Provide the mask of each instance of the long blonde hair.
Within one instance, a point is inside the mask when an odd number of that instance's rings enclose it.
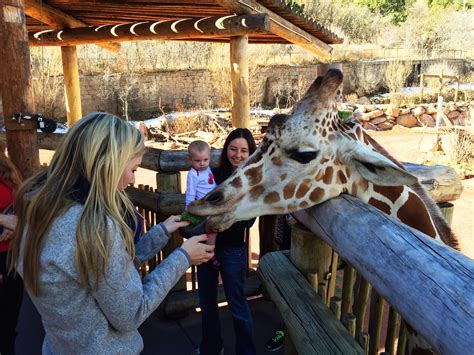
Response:
[[[126,248],[132,260],[134,256],[133,234],[126,222],[127,215],[135,217],[132,204],[125,193],[118,189],[120,178],[130,160],[144,153],[144,141],[139,131],[126,122],[115,116],[105,113],[93,113],[84,117],[75,124],[65,136],[55,153],[48,169],[40,172],[25,182],[18,192],[16,202],[19,219],[18,226],[11,250],[10,266],[16,270],[19,260],[21,238],[24,238],[23,267],[23,276],[27,289],[35,296],[40,295],[39,273],[40,265],[39,261],[44,239],[54,221],[75,203],[72,196],[79,181],[85,180],[90,186],[78,224],[76,235],[75,263],[79,273],[81,284],[88,289],[96,290],[100,277],[105,276],[105,269],[108,262],[110,238],[116,238],[107,231],[107,217],[114,222],[124,240]]]

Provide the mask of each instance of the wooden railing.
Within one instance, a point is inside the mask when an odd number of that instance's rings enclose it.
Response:
[[[406,343],[405,326],[399,321],[397,312],[438,352],[444,354],[461,354],[470,353],[474,347],[474,261],[452,249],[403,224],[355,198],[343,195],[317,206],[295,213],[295,217],[307,228],[295,227],[292,233],[292,246],[289,258],[291,262],[310,282],[320,295],[319,303],[330,305],[334,312],[334,319],[340,319],[350,333],[369,354],[378,354],[379,349],[384,346],[387,353],[404,354]],[[267,260],[272,254],[261,259],[259,272],[262,276],[262,281],[282,313],[297,352],[307,354],[304,344],[316,340],[316,335],[309,333],[304,341],[297,336],[298,326],[308,330],[321,320],[321,312],[317,315],[309,311],[305,317],[298,315],[299,301],[296,291],[286,287],[291,281],[287,278],[281,279],[280,283],[268,282],[268,269],[277,267],[272,260]],[[343,270],[336,271],[339,257],[346,261]],[[342,290],[336,290],[333,286],[338,278],[342,278]],[[388,324],[386,333],[382,334],[382,323]],[[381,344],[381,335],[387,339]],[[358,272],[356,278],[352,267]],[[382,321],[387,313],[388,320]],[[295,319],[300,319],[295,327]],[[369,321],[365,320],[367,311]],[[333,336],[326,331],[326,336]],[[384,299],[391,305],[386,305]]]

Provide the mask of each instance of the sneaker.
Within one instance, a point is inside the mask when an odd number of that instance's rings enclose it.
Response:
[[[277,330],[276,332],[275,330],[275,334],[265,345],[265,349],[268,351],[276,351],[282,348],[284,340],[285,334],[286,333],[282,330]]]

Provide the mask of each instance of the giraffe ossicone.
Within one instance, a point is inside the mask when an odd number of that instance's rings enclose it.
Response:
[[[391,157],[371,138],[364,131],[359,123],[341,121],[338,116],[336,96],[343,79],[342,72],[332,69],[323,77],[318,77],[295,107],[290,115],[275,115],[270,121],[268,130],[257,150],[228,179],[207,195],[189,206],[189,211],[194,214],[210,216],[208,226],[213,231],[223,231],[235,222],[263,215],[288,213],[313,206],[344,193],[351,194],[429,235],[435,238],[442,239],[430,212],[424,201],[429,198],[419,185],[416,178],[407,172],[400,163]],[[450,227],[443,226],[449,235],[444,241],[450,244]],[[457,246],[456,240],[452,240],[451,246]]]

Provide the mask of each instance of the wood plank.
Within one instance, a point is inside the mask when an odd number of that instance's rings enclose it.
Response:
[[[123,24],[114,26],[108,25],[94,27],[67,29],[59,31],[46,31],[29,34],[30,46],[56,46],[75,45],[93,43],[132,41],[157,40],[170,40],[230,36],[241,36],[254,33],[264,33],[269,31],[270,23],[269,17],[265,14],[230,16],[219,16],[208,18],[191,18],[183,19],[140,23],[142,22]]]
[[[474,260],[473,260],[382,213],[373,207],[351,196],[343,195],[314,207],[294,213],[295,217],[311,230],[320,236],[337,251],[339,255],[353,265],[394,308],[400,313],[402,317],[440,353],[463,354],[468,349],[474,349]]]
[[[53,7],[42,1],[32,0],[25,0],[25,14],[34,18],[50,26],[55,29],[73,28],[85,27],[89,25]],[[120,51],[120,44],[116,43],[103,43],[99,45],[105,49],[115,52]]]
[[[284,254],[280,252],[271,252],[263,256],[259,264],[258,273],[262,282],[269,295],[275,303],[283,318],[294,345],[299,354],[362,354],[362,350],[334,315],[316,294],[304,277]]]
[[[247,14],[264,13],[269,15],[271,20],[270,25],[270,31],[275,34],[283,38],[308,50],[324,60],[329,60],[332,51],[332,47],[286,20],[280,16],[254,1],[252,0],[222,0],[221,3],[223,7],[234,13],[241,14]]]

